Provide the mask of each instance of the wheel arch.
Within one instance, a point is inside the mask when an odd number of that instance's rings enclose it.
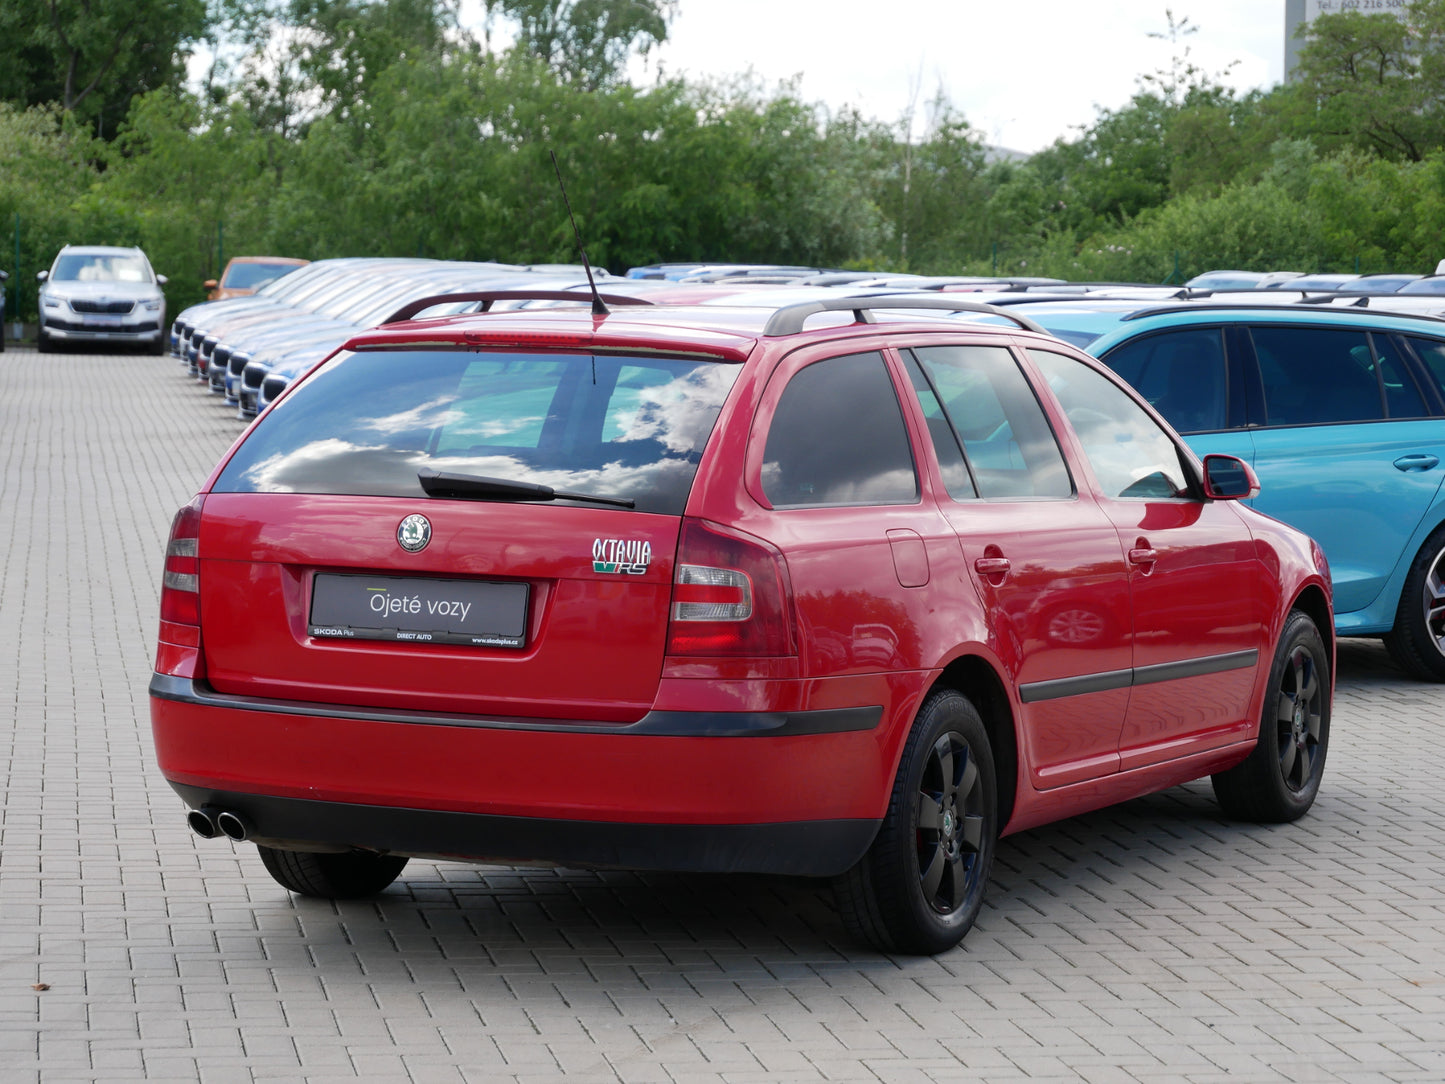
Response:
[[[1019,755],[1016,722],[1005,687],[994,668],[982,657],[970,655],[958,658],[949,663],[934,683],[933,689],[950,688],[967,697],[973,704],[982,718],[994,756],[998,804],[998,823],[1001,828],[1009,823],[1016,802]]]
[[[1303,611],[1313,620],[1332,659],[1336,653],[1336,635],[1328,601],[1323,589],[1318,584],[1307,584],[1293,602],[1291,608]]]

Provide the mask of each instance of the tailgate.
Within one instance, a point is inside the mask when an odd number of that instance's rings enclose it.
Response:
[[[202,643],[209,683],[220,692],[320,703],[495,716],[629,722],[644,715],[656,696],[666,641],[673,563],[681,519],[675,516],[596,508],[417,498],[275,493],[213,493],[206,498],[199,539]],[[410,553],[398,540],[403,520],[423,514],[431,532],[423,549]]]

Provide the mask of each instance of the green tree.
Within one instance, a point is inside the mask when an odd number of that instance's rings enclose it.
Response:
[[[524,53],[544,62],[571,81],[591,90],[617,81],[623,76],[627,57],[635,50],[645,53],[666,39],[668,26],[678,7],[678,0],[484,0],[489,23],[499,15],[516,23],[518,48]]]
[[[84,214],[101,214],[106,207],[130,208],[136,243],[145,248],[153,266],[171,279],[165,289],[173,307],[198,301],[204,296],[203,281],[219,274],[218,232],[224,231],[229,252],[257,251],[265,231],[275,182],[266,169],[269,135],[255,130],[246,111],[228,106],[211,106],[189,94],[160,90],[137,98],[123,128],[106,152],[104,181],[79,199],[76,207]],[[279,248],[267,244],[264,250],[289,256],[293,249],[282,241]]]
[[[205,0],[25,0],[19,3],[0,4],[0,98],[20,106],[53,103],[109,136],[115,131],[133,96],[160,87],[179,88],[184,77],[184,61],[190,47],[205,34],[209,22]]]
[[[1408,6],[1406,19],[1348,11],[1319,16],[1309,27],[1309,38],[1301,49],[1296,81],[1280,93],[1281,114],[1291,133],[1313,137],[1327,150],[1348,144],[1390,158],[1419,161],[1431,150],[1445,145],[1445,0],[1415,0]]]
[[[80,123],[53,104],[21,110],[0,101],[0,210],[0,223],[6,230],[6,241],[18,215],[20,250],[18,267],[14,264],[8,242],[0,262],[11,274],[8,318],[34,319],[36,302],[34,272],[48,268],[62,244],[92,237],[92,230],[103,231],[116,226],[113,213],[93,223],[77,210],[77,202],[102,178],[94,163],[99,150],[94,139]]]

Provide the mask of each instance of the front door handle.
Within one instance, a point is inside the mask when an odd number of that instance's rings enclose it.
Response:
[[[1403,456],[1395,460],[1393,465],[1403,472],[1422,472],[1434,468],[1439,462],[1439,458],[1432,454],[1422,453]]]

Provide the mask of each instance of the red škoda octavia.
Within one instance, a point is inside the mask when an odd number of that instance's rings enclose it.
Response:
[[[832,878],[848,928],[884,951],[933,954],[957,944],[979,912],[998,837],[1208,775],[1227,815],[1280,823],[1304,815],[1317,795],[1328,745],[1334,657],[1329,569],[1309,538],[1240,504],[1258,490],[1251,468],[1228,455],[1197,459],[1156,413],[1103,365],[1027,324],[1005,330],[928,310],[971,308],[966,300],[892,297],[815,300],[774,310],[704,306],[528,309],[393,323],[360,335],[298,382],[240,439],[173,524],[166,556],[151,712],[159,762],[199,834],[252,841],[279,884],[307,896],[350,897],[383,890],[412,856],[688,871],[769,872]]]

